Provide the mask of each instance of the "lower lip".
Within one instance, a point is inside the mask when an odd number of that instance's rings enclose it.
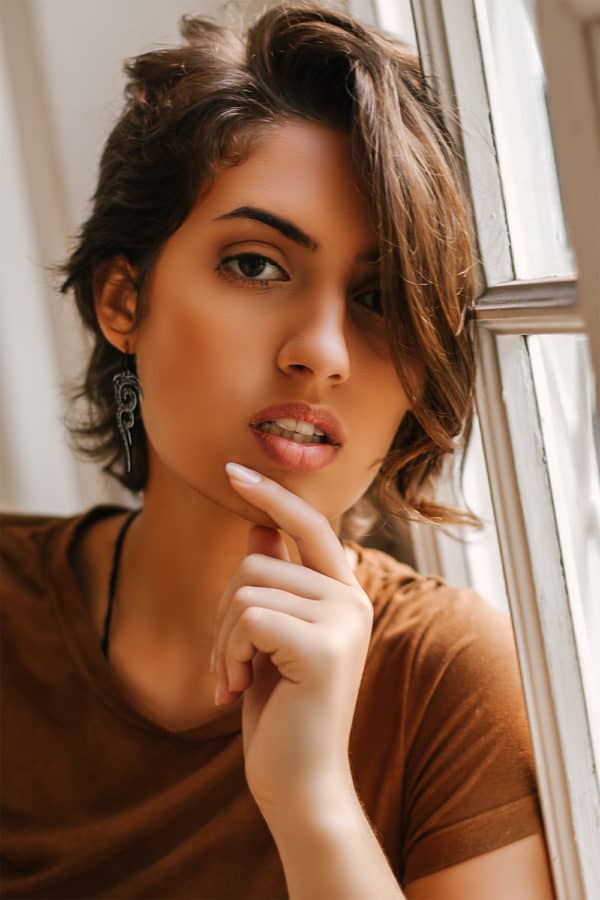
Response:
[[[252,432],[261,448],[269,458],[291,471],[302,472],[309,472],[317,470],[331,463],[341,447],[330,444],[304,444],[295,442],[284,437],[256,429],[251,427]]]

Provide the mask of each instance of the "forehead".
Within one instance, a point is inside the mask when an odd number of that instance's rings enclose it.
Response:
[[[277,125],[259,137],[253,144],[251,153],[242,163],[220,169],[209,190],[199,198],[193,213],[211,219],[241,205],[268,208],[294,220],[325,244],[332,229],[339,238],[341,232],[348,242],[363,247],[373,243],[372,217],[367,194],[352,163],[350,137],[344,133],[316,123],[290,122]]]

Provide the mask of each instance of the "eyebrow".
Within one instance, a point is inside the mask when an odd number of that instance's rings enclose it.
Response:
[[[213,221],[236,218],[251,219],[262,223],[277,230],[285,237],[299,245],[314,252],[320,249],[320,244],[313,238],[289,220],[267,210],[251,206],[242,206],[217,217]],[[375,247],[362,253],[357,254],[356,261],[374,264],[379,261],[379,249]]]

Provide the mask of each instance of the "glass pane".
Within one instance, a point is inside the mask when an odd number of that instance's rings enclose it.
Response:
[[[600,598],[598,590],[600,580],[600,431],[587,336],[578,334],[531,336],[527,338],[538,403],[543,436],[575,634],[585,689],[596,759],[600,761]]]
[[[476,0],[475,4],[494,130],[496,149],[502,179],[516,278],[523,279],[570,275],[575,273],[574,255],[568,243],[558,184],[545,95],[545,75],[538,47],[531,4],[525,0]]]
[[[471,583],[481,595],[498,608],[508,612],[508,603],[497,534],[485,462],[478,417],[475,415],[472,433],[467,450],[464,474],[464,491],[465,499],[470,508],[485,521],[485,529],[478,533],[472,532],[465,547],[465,553]],[[465,531],[467,536],[470,530]]]
[[[468,508],[483,520],[484,526],[482,530],[454,525],[446,526],[447,535],[443,531],[436,532],[436,548],[439,559],[438,569],[448,581],[456,587],[471,587],[495,607],[508,613],[509,609],[497,534],[478,419],[475,414],[470,440],[466,453],[463,482],[463,497],[458,494],[460,459],[458,453],[445,470],[445,476],[438,481],[436,496],[437,501],[464,509]],[[419,534],[417,525],[414,533]]]
[[[376,12],[377,22],[380,27],[413,45],[416,46],[416,37],[415,33],[410,0],[374,0],[374,4]]]

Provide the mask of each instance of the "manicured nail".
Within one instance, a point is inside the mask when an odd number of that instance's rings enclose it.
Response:
[[[253,470],[241,465],[234,463],[227,463],[225,467],[228,474],[233,478],[247,484],[254,484],[258,483],[262,480],[262,476]]]
[[[215,689],[214,701],[216,706],[223,704],[224,696],[219,683]]]

